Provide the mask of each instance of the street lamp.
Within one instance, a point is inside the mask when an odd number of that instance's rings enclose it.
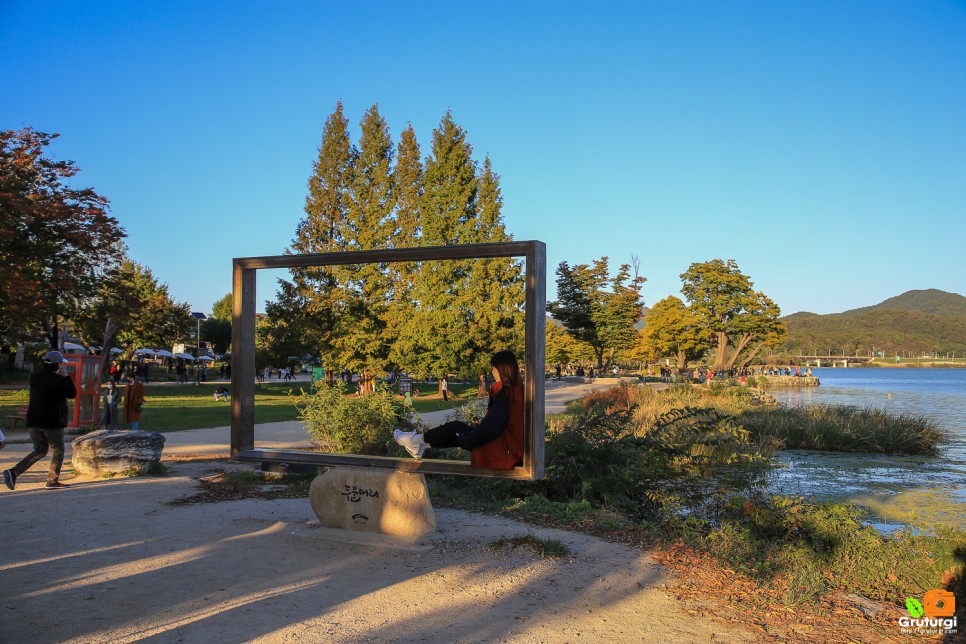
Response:
[[[192,312],[191,315],[193,317],[197,320],[197,337],[196,335],[197,347],[196,358],[201,356],[201,345],[200,322],[208,317],[205,314],[201,312]]]

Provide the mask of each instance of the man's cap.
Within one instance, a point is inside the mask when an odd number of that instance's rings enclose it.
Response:
[[[62,353],[58,351],[51,351],[44,355],[43,360],[44,364],[59,364],[68,362],[64,357]]]

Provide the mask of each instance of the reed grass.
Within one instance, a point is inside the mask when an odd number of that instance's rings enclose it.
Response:
[[[945,438],[944,432],[934,423],[925,417],[891,413],[879,409],[832,405],[817,405],[801,408],[778,407],[767,409],[748,409],[738,414],[735,420],[759,439],[776,439],[784,449],[810,449],[828,451],[917,454],[934,455]]]

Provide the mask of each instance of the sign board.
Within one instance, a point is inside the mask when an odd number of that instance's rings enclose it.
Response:
[[[413,381],[412,378],[404,377],[406,378],[399,378],[398,383],[399,394],[403,395],[408,394],[412,394]]]

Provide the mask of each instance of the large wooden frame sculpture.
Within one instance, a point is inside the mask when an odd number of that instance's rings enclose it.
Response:
[[[323,466],[343,466],[392,469],[409,472],[451,474],[534,480],[542,477],[544,469],[545,348],[546,254],[545,244],[539,240],[501,243],[315,254],[237,258],[233,260],[232,390],[231,421],[231,457],[237,460]],[[256,271],[260,269],[283,269],[353,264],[478,259],[499,257],[525,257],[525,352],[523,365],[526,425],[523,466],[509,470],[473,468],[465,461],[399,458],[255,448],[254,373],[255,369]]]

